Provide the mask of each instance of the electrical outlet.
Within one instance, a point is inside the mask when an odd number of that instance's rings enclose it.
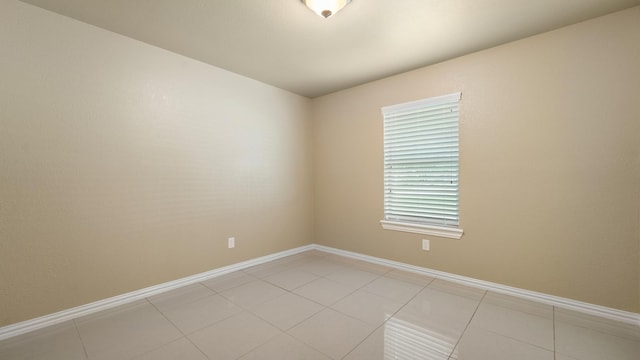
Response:
[[[422,250],[429,251],[430,251],[430,240],[426,239],[423,239],[422,242]]]
[[[234,248],[235,246],[235,237],[232,237],[228,238],[228,248]]]

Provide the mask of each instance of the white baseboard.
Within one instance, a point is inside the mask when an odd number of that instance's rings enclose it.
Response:
[[[268,255],[242,262],[183,278],[131,292],[62,311],[7,326],[0,328],[0,340],[6,339],[29,332],[87,315],[139,300],[165,292],[184,286],[216,277],[235,271],[240,270],[288,256],[309,250],[314,249],[314,244],[304,246]]]
[[[334,254],[374,263],[429,276],[469,286],[483,289],[551,305],[560,308],[572,310],[634,325],[640,326],[640,314],[611,308],[570,299],[504,285],[462,276],[407,264],[357,253],[324,246],[318,245],[313,245],[314,249]]]
[[[181,287],[278,259],[310,250],[316,250],[400,269],[466,285],[539,302],[562,308],[569,309],[613,320],[640,326],[640,314],[615,309],[522,289],[425,268],[385,259],[315,244],[311,244],[242,262],[172,281],[91,303],[0,328],[0,341],[29,332],[87,315],[142,299]]]

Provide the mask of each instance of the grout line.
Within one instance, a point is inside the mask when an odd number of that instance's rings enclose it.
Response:
[[[388,321],[404,308],[424,290],[434,279],[432,279],[429,283],[421,287],[420,290],[415,293],[412,297],[405,301],[403,305],[401,306],[378,326],[374,328],[374,330],[361,341],[350,350],[342,359],[344,359],[350,354],[354,351],[363,343],[377,331],[381,328],[385,326]],[[365,286],[378,279],[384,277],[384,274],[379,276],[375,279],[358,289],[359,290],[363,289]],[[366,289],[362,291],[375,295],[379,296],[379,295],[367,292]],[[344,315],[348,315],[341,312],[332,308],[331,309],[339,312]],[[403,280],[390,279],[396,281],[401,281]],[[363,320],[357,319],[361,321]]]
[[[206,359],[210,359],[208,355],[207,357],[207,354],[203,352],[203,350],[199,347],[192,341],[191,340],[188,336],[183,337],[191,344],[195,347],[194,348],[198,350]]]
[[[385,326],[387,320],[386,319],[383,323],[376,327],[362,340],[357,344],[348,352],[340,359],[344,359],[346,358],[368,339],[377,331],[384,326]]]
[[[547,352],[552,351],[554,354],[554,360],[555,360],[555,341],[553,346],[553,350],[551,350],[543,346],[535,344],[526,340],[501,333],[494,330],[491,330],[483,326],[480,326],[483,330],[489,332],[498,336],[502,337],[530,346],[538,348]],[[476,310],[472,316],[472,318],[475,316],[479,307],[486,297],[491,291],[487,290],[483,296]],[[523,311],[518,311],[520,312],[538,317],[539,316]],[[471,319],[467,326],[468,327],[470,325]],[[552,307],[552,312],[554,308]],[[551,315],[553,316],[553,311]],[[501,307],[503,306],[497,305]],[[465,330],[466,332],[466,327]]]
[[[182,339],[186,339],[190,343],[201,353],[208,359],[210,358],[194,343],[189,339],[186,333],[185,333],[172,321],[154,304],[148,298],[144,299],[157,311],[177,330],[183,335],[178,338],[162,344],[146,352],[136,356],[136,358],[152,352],[157,350],[164,346],[166,346]],[[214,296],[215,294],[209,295]]]
[[[189,333],[185,333],[180,329],[159,309],[150,301],[146,299],[156,310],[162,314],[164,318],[172,324],[183,336],[168,343],[164,344],[149,351],[150,352],[183,338],[187,340],[201,353],[208,359],[209,358],[200,347],[199,347],[188,337],[191,335],[206,328],[212,327],[221,322],[243,313],[246,313],[255,317],[265,322],[280,332],[280,334],[285,333],[275,325],[265,319],[262,318],[249,309],[234,302],[217,293],[213,294],[206,296],[208,297],[219,296],[226,301],[238,307],[241,311],[229,315],[203,327],[195,330]],[[247,352],[240,355],[241,357],[253,351],[259,347],[274,339],[277,335],[248,350]],[[189,303],[190,306],[194,302],[199,300],[196,300]],[[284,295],[285,294],[274,297],[274,299]],[[261,279],[257,279],[252,281],[261,281]],[[265,301],[266,302],[272,300],[272,299]],[[267,283],[269,282],[263,281]],[[245,285],[243,284],[239,286]]]
[[[78,337],[81,343],[83,350],[86,359],[89,359],[89,356],[83,339],[81,335],[75,318],[70,321],[72,321]]]
[[[281,329],[275,324],[257,314],[255,308],[263,304],[288,295],[293,295],[314,303],[325,308],[327,307],[301,295],[294,293],[293,291],[271,282],[265,279],[268,277],[291,269],[289,268],[274,273],[263,278],[258,278],[250,274],[246,274],[255,278],[255,279],[249,282],[230,288],[229,290],[254,282],[261,282],[278,288],[286,292],[285,293],[257,304],[250,306],[246,306],[236,303],[222,295],[221,293],[219,294],[222,298],[238,307],[243,311],[255,316],[263,321],[264,321],[282,333],[285,333],[290,336],[287,332],[290,329],[305,321],[323,310],[314,313],[292,326],[286,330]],[[295,288],[298,288],[309,283],[307,283]],[[260,344],[259,347],[265,344]],[[314,279],[309,282],[315,281]],[[251,350],[252,352],[255,348]],[[313,274],[311,275],[318,276]],[[212,324],[208,326],[214,325]],[[245,270],[238,270],[241,271]]]
[[[145,298],[146,302],[152,306],[157,312],[161,314],[163,318],[169,322],[174,328],[184,336],[186,336],[186,334],[172,321],[152,302],[147,298]],[[192,302],[188,305],[190,305],[194,302]]]
[[[470,325],[478,310],[481,304],[484,300],[488,292],[488,291],[485,290],[481,298],[475,308],[473,313],[469,319],[465,328],[460,335],[457,340],[456,343],[452,349],[451,353],[448,355],[450,359],[452,357],[455,350],[459,344],[462,338]]]
[[[137,358],[157,350],[163,347],[178,341],[182,339],[187,339],[190,343],[190,341],[185,333],[172,321],[154,304],[147,298],[143,299],[150,305],[178,331],[182,336],[177,338],[161,344],[141,354],[134,356]],[[202,352],[197,346],[198,351]],[[202,353],[207,357],[206,354]],[[194,346],[196,345],[192,343]]]

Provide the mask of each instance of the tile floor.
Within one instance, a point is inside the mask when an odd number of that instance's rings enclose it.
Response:
[[[640,359],[640,327],[615,322],[524,300],[321,252],[309,251],[192,285],[113,309],[105,311],[0,342],[0,359],[126,360],[203,359],[317,360],[336,359],[355,360],[398,359],[459,360],[470,359],[567,360]]]

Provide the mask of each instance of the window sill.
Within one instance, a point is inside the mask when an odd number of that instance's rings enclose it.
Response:
[[[457,239],[461,238],[463,234],[463,230],[458,228],[444,227],[431,225],[419,224],[381,220],[380,222],[384,230],[390,230],[414,233]]]

